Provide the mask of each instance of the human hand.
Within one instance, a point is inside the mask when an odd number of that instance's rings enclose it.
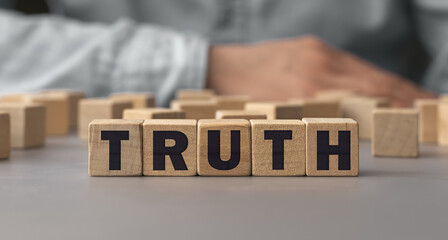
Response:
[[[392,106],[411,106],[414,99],[435,97],[435,95],[421,88],[399,76],[381,69],[355,56],[337,49],[327,44],[318,38],[311,36],[306,36],[295,39],[275,41],[250,45],[235,45],[213,46],[210,50],[208,80],[207,85],[220,94],[249,94],[256,100],[285,100],[290,98],[313,97],[319,90],[334,89],[342,89],[351,90],[363,95],[389,98]]]

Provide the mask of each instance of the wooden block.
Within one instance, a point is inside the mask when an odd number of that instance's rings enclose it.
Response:
[[[441,145],[448,146],[448,101],[440,101],[438,107],[438,144]]]
[[[211,100],[215,95],[214,91],[210,89],[181,89],[176,92],[176,98],[179,100]]]
[[[437,117],[438,106],[439,100],[435,99],[417,99],[415,102],[415,106],[419,113],[419,119],[418,121],[419,127],[418,126],[419,131],[419,141],[423,143],[437,143],[438,136]]]
[[[136,109],[128,109],[124,110],[123,115],[123,119],[185,119],[185,113],[184,111],[176,110],[161,108],[140,108]]]
[[[343,117],[347,118],[351,118],[358,122],[359,126],[359,139],[371,139],[372,133],[372,110],[379,108],[389,107],[389,102],[387,99],[381,98],[353,97],[353,98],[349,98],[341,100],[341,112]]]
[[[0,112],[0,159],[6,159],[10,157],[11,149],[11,134],[10,121],[10,117],[8,113],[4,112]]]
[[[301,120],[306,124],[306,176],[358,176],[359,166],[358,126],[357,122],[351,119],[343,118],[305,118]]]
[[[356,93],[355,92],[350,90],[335,89],[331,89],[329,90],[322,90],[317,93],[315,97],[318,99],[327,100],[335,100],[339,102],[340,101],[347,98],[356,97],[362,97]]]
[[[241,95],[229,95],[225,96],[217,96],[212,99],[217,103],[217,110],[244,110],[245,106],[245,104],[251,100],[251,96]]]
[[[20,103],[26,101],[27,98],[31,95],[33,95],[30,93],[25,93],[21,94],[12,94],[2,95],[0,98],[0,102],[3,103]]]
[[[89,176],[142,176],[142,128],[143,120],[103,119],[105,120],[98,119],[91,122],[89,126]]]
[[[289,102],[301,105],[301,113],[300,118],[337,118],[341,117],[339,106],[339,101],[335,100],[323,99],[290,99]]]
[[[45,106],[46,110],[46,134],[51,136],[58,135],[56,136],[64,135],[68,135],[70,127],[69,124],[69,105],[68,98],[64,96],[51,95],[43,94],[34,94],[26,97],[23,103],[35,103],[40,104]]]
[[[69,117],[69,126],[73,128],[77,128],[78,118],[78,109],[79,101],[82,99],[86,98],[86,94],[84,92],[72,90],[56,89],[48,89],[50,90],[45,90],[41,93],[52,95],[64,97],[68,99]]]
[[[418,112],[414,109],[377,109],[373,111],[373,127],[372,150],[372,154],[375,156],[398,157],[418,157]]]
[[[305,138],[305,124],[299,120],[251,120],[252,163],[252,175],[257,176],[301,176],[305,175],[305,161],[306,157]]]
[[[448,94],[444,93],[446,94],[440,94],[439,96],[439,100],[442,101],[448,101]]]
[[[129,101],[124,101],[96,98],[98,99],[84,99],[80,101],[79,106],[79,116],[78,133],[80,138],[87,140],[88,138],[88,127],[90,122],[96,119],[121,119],[123,115],[123,111],[128,108],[132,108],[132,103]]]
[[[254,111],[263,113],[267,115],[267,119],[271,120],[278,119],[300,119],[301,107],[299,104],[280,102],[250,102],[245,104],[245,111]]]
[[[39,104],[27,103],[0,103],[0,111],[4,111],[9,113],[11,121],[11,146],[14,148],[25,148],[40,147],[45,145],[46,131],[46,112],[45,106]]]
[[[146,120],[143,125],[143,175],[150,176],[193,176],[197,174],[197,120],[183,120],[177,119],[175,120]]]
[[[255,119],[267,119],[267,118],[266,114],[258,112],[253,111],[239,110],[221,110],[216,112],[216,119],[244,119],[248,120]]]
[[[223,119],[215,120],[198,120],[198,155],[197,159],[198,163],[198,174],[204,176],[249,176],[251,173],[251,163],[250,124],[248,120],[238,119]]]
[[[108,96],[112,99],[120,100],[131,101],[133,105],[133,108],[151,108],[155,107],[155,97],[153,94],[149,93],[113,93]]]
[[[217,108],[217,104],[212,101],[206,100],[174,100],[172,101],[171,102],[171,109],[185,112],[186,119],[197,119],[195,120],[204,119],[214,119],[215,117],[215,113]]]

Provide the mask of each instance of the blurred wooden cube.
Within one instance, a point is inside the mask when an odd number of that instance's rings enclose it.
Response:
[[[27,103],[0,103],[0,111],[4,111],[10,113],[11,125],[11,146],[14,148],[26,148],[39,147],[45,145],[46,131],[46,112],[45,106],[39,104]]]
[[[438,108],[439,100],[435,99],[417,99],[415,102],[415,106],[419,113],[419,118],[418,122],[419,126],[419,141],[423,143],[437,143],[438,136],[437,117]]]
[[[90,123],[89,128],[89,176],[142,176],[142,126],[143,120],[104,119],[96,119]]]
[[[123,119],[185,119],[185,113],[184,111],[176,110],[161,108],[140,108],[136,109],[128,109],[124,110],[123,117]]]
[[[47,94],[64,97],[68,99],[69,125],[70,127],[75,128],[77,127],[78,121],[78,109],[79,101],[82,99],[86,98],[86,94],[84,92],[72,90],[56,89],[48,89],[50,90],[45,90],[41,93],[46,94]]]
[[[181,89],[176,92],[176,98],[179,100],[211,100],[215,95],[214,91],[210,89]]]
[[[108,96],[112,99],[120,100],[131,101],[133,105],[133,108],[151,108],[155,107],[155,96],[151,93],[113,93]]]
[[[214,119],[210,120],[198,120],[198,152],[197,156],[198,166],[198,174],[204,176],[249,176],[251,173],[251,161],[250,128],[250,124],[248,120],[238,119]]]
[[[62,96],[47,94],[34,94],[26,97],[24,103],[35,103],[40,104],[45,106],[46,110],[46,134],[52,136],[57,135],[55,136],[67,135],[70,129],[69,122],[69,102],[67,96]]]
[[[316,99],[329,100],[335,100],[339,102],[344,99],[348,98],[357,97],[362,97],[356,93],[355,92],[350,90],[336,89],[330,89],[328,90],[324,90],[318,91],[315,97]]]
[[[212,99],[217,103],[217,110],[244,110],[245,106],[245,104],[251,100],[251,96],[241,95],[224,95],[220,96],[217,96]]]
[[[418,111],[414,109],[398,109],[392,108],[390,109],[377,109],[373,111],[373,128],[372,149],[372,153],[374,156],[397,157],[418,157]]]
[[[448,146],[448,101],[440,101],[438,107],[438,144],[441,145]]]
[[[248,120],[255,119],[267,119],[267,118],[266,114],[253,111],[239,110],[220,110],[216,112],[216,119],[244,119]]]
[[[344,118],[305,118],[301,120],[306,124],[306,176],[358,176],[359,168],[359,154],[358,131],[358,125],[355,120]]]
[[[217,105],[215,102],[207,100],[175,100],[171,101],[171,109],[185,112],[185,118],[188,119],[197,119],[195,120],[204,119],[214,119],[215,117],[215,113],[217,109]]]
[[[98,119],[121,119],[123,116],[123,111],[128,108],[132,108],[132,103],[129,101],[125,101],[108,99],[96,98],[90,99],[83,99],[79,102],[79,106],[78,133],[80,138],[86,140],[88,139],[88,127],[91,121]]]
[[[339,102],[337,100],[321,99],[290,99],[289,102],[301,105],[301,111],[300,118],[337,118],[341,117],[339,106]]]
[[[371,139],[372,133],[372,110],[379,108],[384,108],[389,107],[389,101],[384,98],[379,98],[357,97],[347,98],[341,101],[341,113],[344,118],[351,118],[358,122],[359,126],[359,139]]]
[[[0,114],[0,159],[6,159],[10,157],[11,151],[11,134],[10,121],[10,117],[8,113],[6,112],[1,111]]]
[[[196,138],[197,132],[197,120],[191,120],[172,119],[156,120],[152,119],[144,121],[143,128],[143,175],[150,176],[195,176],[197,173],[197,142]]]
[[[254,111],[266,114],[268,120],[281,119],[299,119],[301,112],[301,108],[300,104],[289,103],[281,102],[250,102],[245,104],[245,111]]]
[[[305,129],[305,124],[299,120],[251,120],[252,165],[252,175],[257,176],[301,176],[305,175],[306,146],[305,143],[306,134]]]

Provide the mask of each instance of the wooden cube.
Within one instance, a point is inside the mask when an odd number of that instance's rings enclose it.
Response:
[[[419,118],[418,122],[419,126],[419,141],[423,143],[437,143],[438,136],[437,117],[438,106],[439,100],[435,99],[419,99],[415,101],[415,106],[419,113]]]
[[[359,166],[358,123],[352,119],[342,118],[305,118],[301,120],[306,124],[306,176],[358,176]]]
[[[91,122],[89,126],[89,176],[142,176],[142,128],[143,120],[103,119],[105,120],[98,119]]]
[[[10,157],[11,149],[11,134],[10,121],[10,117],[8,113],[2,111],[1,113],[0,111],[0,159],[6,159]]]
[[[82,99],[86,98],[86,94],[84,92],[72,90],[56,89],[52,89],[48,90],[44,90],[42,93],[51,95],[60,96],[64,97],[68,99],[69,117],[69,126],[73,128],[77,128],[78,118],[78,109],[79,101]]]
[[[414,109],[377,109],[373,111],[373,127],[372,150],[372,154],[375,156],[398,157],[418,157],[418,112]]]
[[[46,131],[46,120],[45,106],[39,104],[27,103],[0,103],[0,111],[5,111],[9,113],[11,121],[11,146],[14,148],[26,148],[39,147],[45,145]]]
[[[257,176],[301,176],[305,175],[305,169],[306,151],[305,144],[306,135],[305,124],[299,120],[251,120],[252,165],[252,175]]]
[[[10,94],[2,95],[0,98],[0,102],[3,103],[18,103],[25,102],[27,98],[31,95],[34,95],[31,93],[20,93],[16,94]]]
[[[339,103],[337,100],[319,99],[290,99],[289,102],[301,105],[301,111],[300,118],[337,118],[341,117],[340,114]]]
[[[251,161],[250,124],[248,120],[238,119],[223,119],[215,120],[198,120],[198,155],[197,159],[198,163],[198,174],[204,176],[249,176],[251,173]]]
[[[70,129],[69,122],[69,102],[67,96],[60,96],[48,94],[33,94],[35,95],[30,95],[25,99],[24,103],[35,103],[40,104],[45,106],[46,110],[46,134],[52,136],[56,135],[58,136],[63,135],[67,135]]]
[[[245,104],[251,100],[251,96],[241,95],[220,95],[222,96],[217,96],[212,99],[217,103],[217,110],[244,110],[245,106]]]
[[[301,112],[301,107],[299,104],[279,102],[250,102],[245,104],[245,111],[254,111],[266,114],[267,115],[267,119],[271,120],[278,119],[299,119]]]
[[[359,126],[359,138],[368,140],[371,139],[372,133],[372,112],[374,109],[381,108],[389,107],[389,102],[387,99],[381,98],[354,97],[353,97],[351,98],[347,98],[342,100],[341,105],[341,110],[343,118],[351,118],[358,122]]]
[[[193,176],[197,174],[197,142],[196,138],[197,132],[197,120],[179,120],[181,119],[169,120],[146,120],[143,125],[143,175],[150,176]]]
[[[132,108],[132,104],[130,101],[126,101],[106,99],[84,99],[80,101],[79,106],[79,116],[78,132],[81,139],[88,140],[88,127],[90,122],[96,119],[121,119],[123,115],[123,111],[128,108]]]
[[[214,91],[210,89],[181,89],[176,92],[176,98],[179,100],[211,100],[215,95]]]
[[[440,101],[438,107],[438,143],[439,145],[448,146],[448,101]]]
[[[217,105],[215,102],[207,100],[173,100],[175,101],[171,101],[171,109],[180,111],[184,111],[186,119],[195,119],[197,120],[202,119],[214,119],[215,117],[215,113],[217,109]]]
[[[133,108],[151,108],[155,107],[155,97],[153,94],[149,93],[113,93],[108,96],[112,99],[120,100],[131,101],[133,105]]]
[[[216,119],[244,119],[248,120],[253,119],[267,119],[267,118],[266,114],[253,111],[239,110],[220,110],[216,112]]]
[[[185,112],[179,110],[175,110],[162,108],[140,108],[136,109],[128,109],[124,110],[123,115],[123,119],[185,119]]]

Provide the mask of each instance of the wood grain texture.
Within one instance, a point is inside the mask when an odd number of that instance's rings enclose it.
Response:
[[[0,111],[4,111],[9,113],[11,121],[11,148],[27,148],[40,147],[45,145],[46,133],[46,120],[45,106],[40,104],[26,103],[0,103]]]
[[[419,141],[422,143],[437,143],[438,139],[437,114],[438,110],[438,106],[439,100],[435,99],[419,99],[415,101],[415,106],[419,113],[419,118],[418,122],[419,126]]]
[[[438,107],[438,143],[439,145],[448,146],[448,101],[440,101]]]
[[[211,100],[215,95],[214,91],[210,89],[181,89],[176,92],[176,99],[181,100]]]
[[[358,123],[352,119],[342,118],[305,118],[301,120],[306,124],[306,176],[358,176],[359,168],[359,153],[358,130]],[[339,131],[350,131],[350,170],[339,170],[338,166],[339,162],[339,156],[334,154],[329,155],[329,166],[328,170],[318,170],[317,165],[318,150],[317,143],[317,135],[318,131],[328,132],[329,136],[329,145],[336,146],[340,146],[339,141]]]
[[[305,139],[305,124],[299,120],[251,120],[252,165],[252,175],[257,176],[301,176],[305,175],[306,146]],[[274,154],[282,155],[273,151],[273,140],[265,138],[265,131],[291,131],[291,138],[283,141],[284,145],[282,159],[283,157],[283,169],[274,169],[273,162]]]
[[[98,119],[91,122],[89,126],[89,176],[142,176],[142,128],[143,120],[103,119],[105,120]],[[101,131],[129,131],[129,140],[121,140],[121,170],[108,170],[110,169],[109,165],[110,141],[106,140],[101,140]]]
[[[8,113],[6,112],[0,111],[0,159],[6,159],[10,157],[11,151],[11,134],[10,121],[10,117]]]
[[[373,128],[372,149],[372,153],[374,156],[397,157],[418,157],[418,111],[414,109],[377,109],[373,111]]]
[[[254,111],[238,110],[220,110],[216,112],[216,119],[244,119],[248,120],[253,119],[267,119],[267,118],[266,114]]]
[[[123,115],[123,119],[185,119],[185,112],[180,110],[176,110],[163,108],[139,108],[135,109],[128,109],[124,110]]]
[[[352,97],[341,100],[341,111],[342,117],[347,118],[351,118],[358,122],[359,126],[359,138],[362,139],[370,140],[372,136],[372,119],[371,115],[373,110],[379,108],[384,108],[389,107],[389,101],[384,98],[379,98],[357,97]]]
[[[321,99],[290,99],[289,102],[301,105],[301,109],[300,118],[337,118],[341,117],[339,103],[337,100]]]
[[[214,102],[210,100],[175,100],[171,101],[171,109],[185,112],[185,118],[188,119],[197,119],[195,120],[204,119],[214,119],[215,117],[215,113],[217,109],[217,104]]]
[[[254,111],[266,114],[268,120],[281,119],[300,119],[301,107],[299,104],[280,102],[250,102],[245,104],[245,111]]]
[[[198,151],[197,156],[198,174],[204,176],[249,176],[251,173],[251,155],[250,132],[250,124],[248,120],[238,119],[222,119],[218,120],[198,120]],[[230,160],[232,155],[231,150],[231,131],[239,132],[240,136],[240,143],[239,148],[233,149],[233,153],[239,153],[239,160],[237,166],[229,170],[220,170],[211,166],[209,160],[209,145],[208,143],[209,131],[219,131],[220,135],[220,158],[224,161]]]
[[[109,99],[95,98],[97,99],[91,98],[93,99],[83,99],[79,102],[78,131],[79,138],[87,141],[88,137],[88,127],[91,121],[98,119],[121,119],[123,115],[123,112],[125,109],[132,108],[132,103],[129,101],[113,100]]]
[[[112,99],[118,100],[131,101],[132,103],[133,108],[151,108],[155,107],[155,96],[151,93],[129,93],[123,92],[125,93],[113,93],[108,96]]]
[[[143,159],[143,175],[148,176],[195,176],[197,173],[197,120],[182,120],[178,119],[172,120],[167,120],[146,120],[143,124],[143,149],[144,154]],[[165,170],[154,170],[154,131],[174,131],[183,133],[187,138],[188,143],[186,149],[181,154],[184,162],[187,169],[183,170],[175,169],[169,154],[165,156]],[[165,147],[172,147],[177,143],[172,139],[167,139],[165,142]]]
[[[217,110],[242,110],[245,108],[245,104],[251,100],[251,96],[241,95],[220,95],[222,96],[217,96],[213,97],[213,101],[216,102],[217,106]]]
[[[84,92],[71,90],[57,89],[49,89],[51,90],[46,90],[42,91],[43,94],[47,94],[51,95],[60,96],[64,97],[68,99],[69,117],[69,126],[73,128],[77,128],[78,118],[78,105],[80,100],[86,98],[86,94]]]

